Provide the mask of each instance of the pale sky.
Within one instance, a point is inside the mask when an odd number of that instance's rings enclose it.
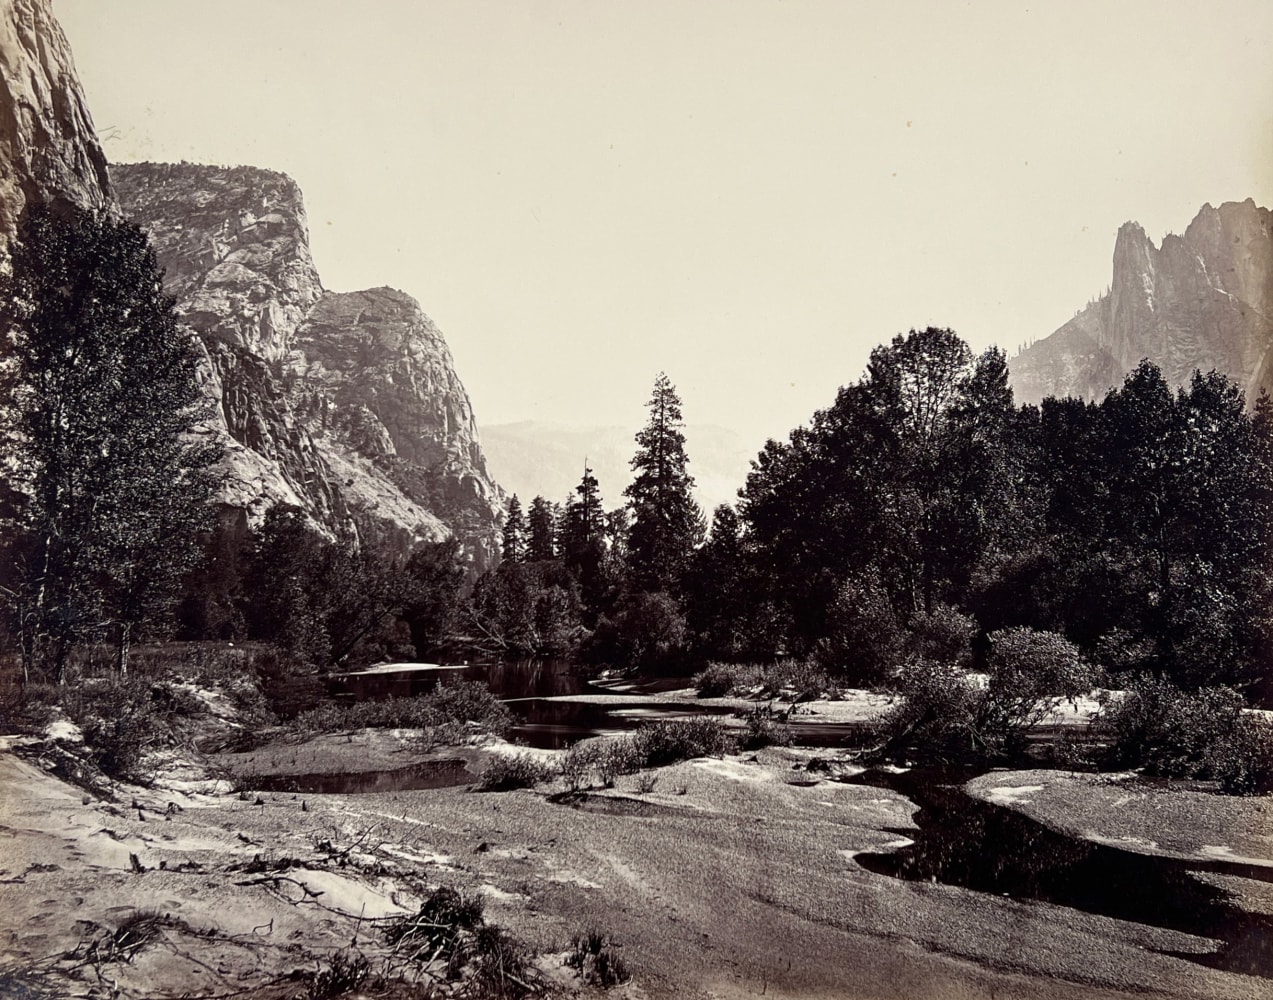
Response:
[[[681,392],[687,421],[722,424],[754,439],[784,435],[860,374],[871,347],[913,326],[950,325],[978,350],[994,342],[1009,350],[1048,334],[1106,288],[1117,226],[1136,219],[1154,240],[1184,229],[1203,203],[1247,199],[1273,207],[1273,2],[763,2],[759,0],[500,2],[404,0],[54,0],[109,159],[177,160],[268,167],[289,173],[305,192],[315,263],[330,290],[392,285],[415,295],[446,335],[481,425],[528,419],[639,427],[655,373],[665,369]]]

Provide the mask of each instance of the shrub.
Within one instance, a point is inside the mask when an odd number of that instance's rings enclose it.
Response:
[[[967,674],[956,666],[923,659],[908,661],[895,680],[895,690],[901,696],[899,701],[879,718],[874,727],[883,739],[888,752],[895,753],[907,748],[919,746],[940,757],[951,751],[968,752],[975,746],[975,720],[982,693],[970,683]]]
[[[789,659],[779,661],[766,671],[762,676],[763,694],[771,697],[788,696],[795,702],[811,700],[825,695],[838,696],[839,687],[821,665],[809,659]]]
[[[477,787],[481,791],[501,791],[533,787],[538,784],[550,781],[559,773],[557,768],[528,754],[517,754],[509,756],[496,756],[489,762],[480,775]]]
[[[699,698],[728,696],[737,690],[737,680],[740,670],[737,665],[714,662],[710,662],[705,669],[694,675],[692,682]]]
[[[1206,777],[1210,775],[1222,745],[1237,729],[1243,702],[1240,694],[1227,687],[1204,688],[1196,692],[1184,692],[1165,679],[1143,674],[1133,680],[1120,698],[1106,701],[1096,722],[1097,730],[1111,740],[1109,762],[1115,766],[1143,767],[1146,773],[1168,777]],[[1230,744],[1235,749],[1250,748],[1241,742]]]
[[[104,774],[115,779],[145,781],[149,776],[142,764],[147,753],[171,740],[171,717],[163,712],[164,690],[144,678],[87,678],[75,684],[59,685],[29,685],[26,695],[35,706],[59,706],[80,729],[92,763]],[[157,699],[152,689],[161,691]]]
[[[967,668],[972,662],[971,642],[978,629],[974,619],[961,613],[951,606],[938,603],[931,612],[921,612],[914,615],[907,624],[908,632],[903,642],[908,655],[952,664]]]
[[[456,995],[519,998],[537,990],[537,975],[531,964],[532,953],[523,943],[498,926],[485,922],[481,897],[466,897],[447,887],[440,887],[425,900],[416,914],[391,921],[385,932],[388,943],[409,960],[429,965],[441,962],[445,979],[453,982],[465,977],[477,990],[464,989]]]
[[[584,784],[595,765],[601,745],[592,741],[584,743],[577,743],[572,746],[562,755],[559,765],[560,773],[570,791],[578,791]]]
[[[773,745],[788,746],[792,744],[792,735],[788,726],[781,721],[769,706],[758,706],[745,715],[746,730],[741,742],[742,749],[754,750]]]
[[[874,571],[846,579],[827,608],[827,634],[818,644],[816,656],[821,665],[854,682],[870,683],[882,679],[894,668],[901,656],[903,631],[879,573]]]
[[[594,929],[572,935],[571,950],[566,959],[566,965],[577,970],[585,983],[606,988],[626,982],[630,977],[623,959],[614,952],[615,944],[603,933]]]
[[[327,701],[297,716],[288,723],[294,731],[305,735],[370,728],[398,728],[421,729],[430,743],[462,742],[475,733],[505,735],[513,723],[513,716],[507,707],[481,682],[459,681],[440,685],[428,694],[409,698],[375,700],[351,703]]]
[[[979,740],[994,748],[1019,748],[1027,731],[1040,723],[1066,699],[1072,700],[1091,690],[1095,682],[1095,672],[1081,657],[1076,646],[1059,634],[1023,627],[1013,627],[989,634],[990,648],[987,660],[989,677],[976,712],[975,727]]]
[[[473,932],[484,923],[482,897],[467,897],[444,885],[433,891],[421,905],[417,913],[389,922],[385,931],[387,942],[410,959],[424,962],[442,961],[445,965],[448,978],[456,978],[469,956]]]
[[[307,1000],[335,1000],[357,990],[369,978],[370,968],[367,958],[357,953],[347,954],[339,952],[332,956],[327,967],[318,971],[314,976],[306,992]]]
[[[716,719],[695,718],[680,720],[670,720],[645,723],[630,738],[635,752],[631,760],[640,762],[632,771],[644,767],[658,767],[697,757],[718,756],[734,751],[734,743],[724,726]]]
[[[1211,746],[1204,757],[1204,766],[1208,773],[1219,782],[1223,793],[1234,795],[1255,795],[1273,793],[1273,725],[1266,721],[1248,716],[1241,716],[1232,731]]]

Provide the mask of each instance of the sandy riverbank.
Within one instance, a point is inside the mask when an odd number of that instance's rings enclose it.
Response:
[[[899,882],[858,867],[853,855],[895,843],[912,825],[910,802],[886,790],[811,779],[800,751],[767,751],[756,755],[689,762],[661,770],[652,793],[639,794],[635,777],[570,804],[552,801],[549,789],[493,794],[453,788],[361,795],[221,794],[123,789],[116,804],[91,800],[10,753],[0,753],[0,834],[4,841],[0,928],[6,974],[65,990],[30,996],[101,995],[107,981],[124,997],[221,994],[269,983],[356,941],[370,957],[379,953],[376,919],[413,910],[423,892],[442,883],[486,895],[489,915],[553,956],[575,931],[596,925],[616,937],[635,976],[629,995],[652,997],[1103,997],[1128,996],[1251,997],[1268,981],[1218,972],[1161,952],[1203,952],[1212,946],[1203,939],[1043,904],[1026,904],[946,886]],[[142,907],[173,915],[176,921],[127,960],[82,964],[86,941],[102,938]],[[379,755],[402,760],[386,736],[361,734],[341,743],[278,750],[303,762],[308,751],[331,766]],[[285,860],[295,863],[274,880],[268,866]],[[1019,780],[994,774],[992,789]],[[1263,808],[1264,800],[1245,800],[1234,808]],[[1234,840],[1233,851],[1251,851],[1251,842]],[[1195,836],[1208,843],[1222,841],[1202,829]],[[73,951],[82,962],[57,959]]]

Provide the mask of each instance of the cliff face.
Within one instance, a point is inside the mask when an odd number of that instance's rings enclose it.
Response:
[[[9,244],[22,211],[29,202],[69,203],[88,208],[104,207],[111,202],[106,161],[96,137],[75,70],[69,46],[46,0],[3,0],[7,16],[0,17],[0,250]]]
[[[1157,364],[1169,382],[1185,385],[1195,369],[1220,371],[1236,380],[1252,402],[1263,388],[1273,390],[1273,215],[1249,201],[1204,207],[1182,235],[1168,235],[1157,248],[1139,225],[1130,222],[1121,227],[1116,240],[1110,291],[1052,334],[1010,360],[1011,380],[1019,402],[1037,402],[1047,395],[1099,398],[1145,357]]]
[[[322,523],[333,525],[351,518],[374,521],[404,548],[413,541],[459,536],[476,570],[491,564],[497,552],[502,493],[487,472],[470,403],[441,334],[410,296],[388,288],[349,293],[324,292],[310,255],[301,191],[286,175],[260,169],[158,164],[112,165],[111,175],[123,212],[149,231],[181,317],[198,333],[208,357],[207,390],[218,406],[220,429],[230,440],[230,501],[257,516],[275,500],[298,504]]]

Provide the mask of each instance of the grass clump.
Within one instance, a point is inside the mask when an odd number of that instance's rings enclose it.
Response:
[[[370,966],[368,960],[360,954],[339,952],[332,956],[328,965],[317,972],[311,981],[306,992],[306,1000],[336,1000],[360,988],[370,977]]]
[[[489,762],[480,775],[477,787],[479,791],[504,791],[522,788],[528,788],[551,781],[560,773],[559,768],[538,759],[529,754],[506,755],[496,756]]]
[[[624,983],[631,978],[623,958],[615,952],[616,944],[606,935],[595,928],[572,936],[570,952],[564,962],[567,966],[578,971],[582,980],[589,985],[607,988]]]

